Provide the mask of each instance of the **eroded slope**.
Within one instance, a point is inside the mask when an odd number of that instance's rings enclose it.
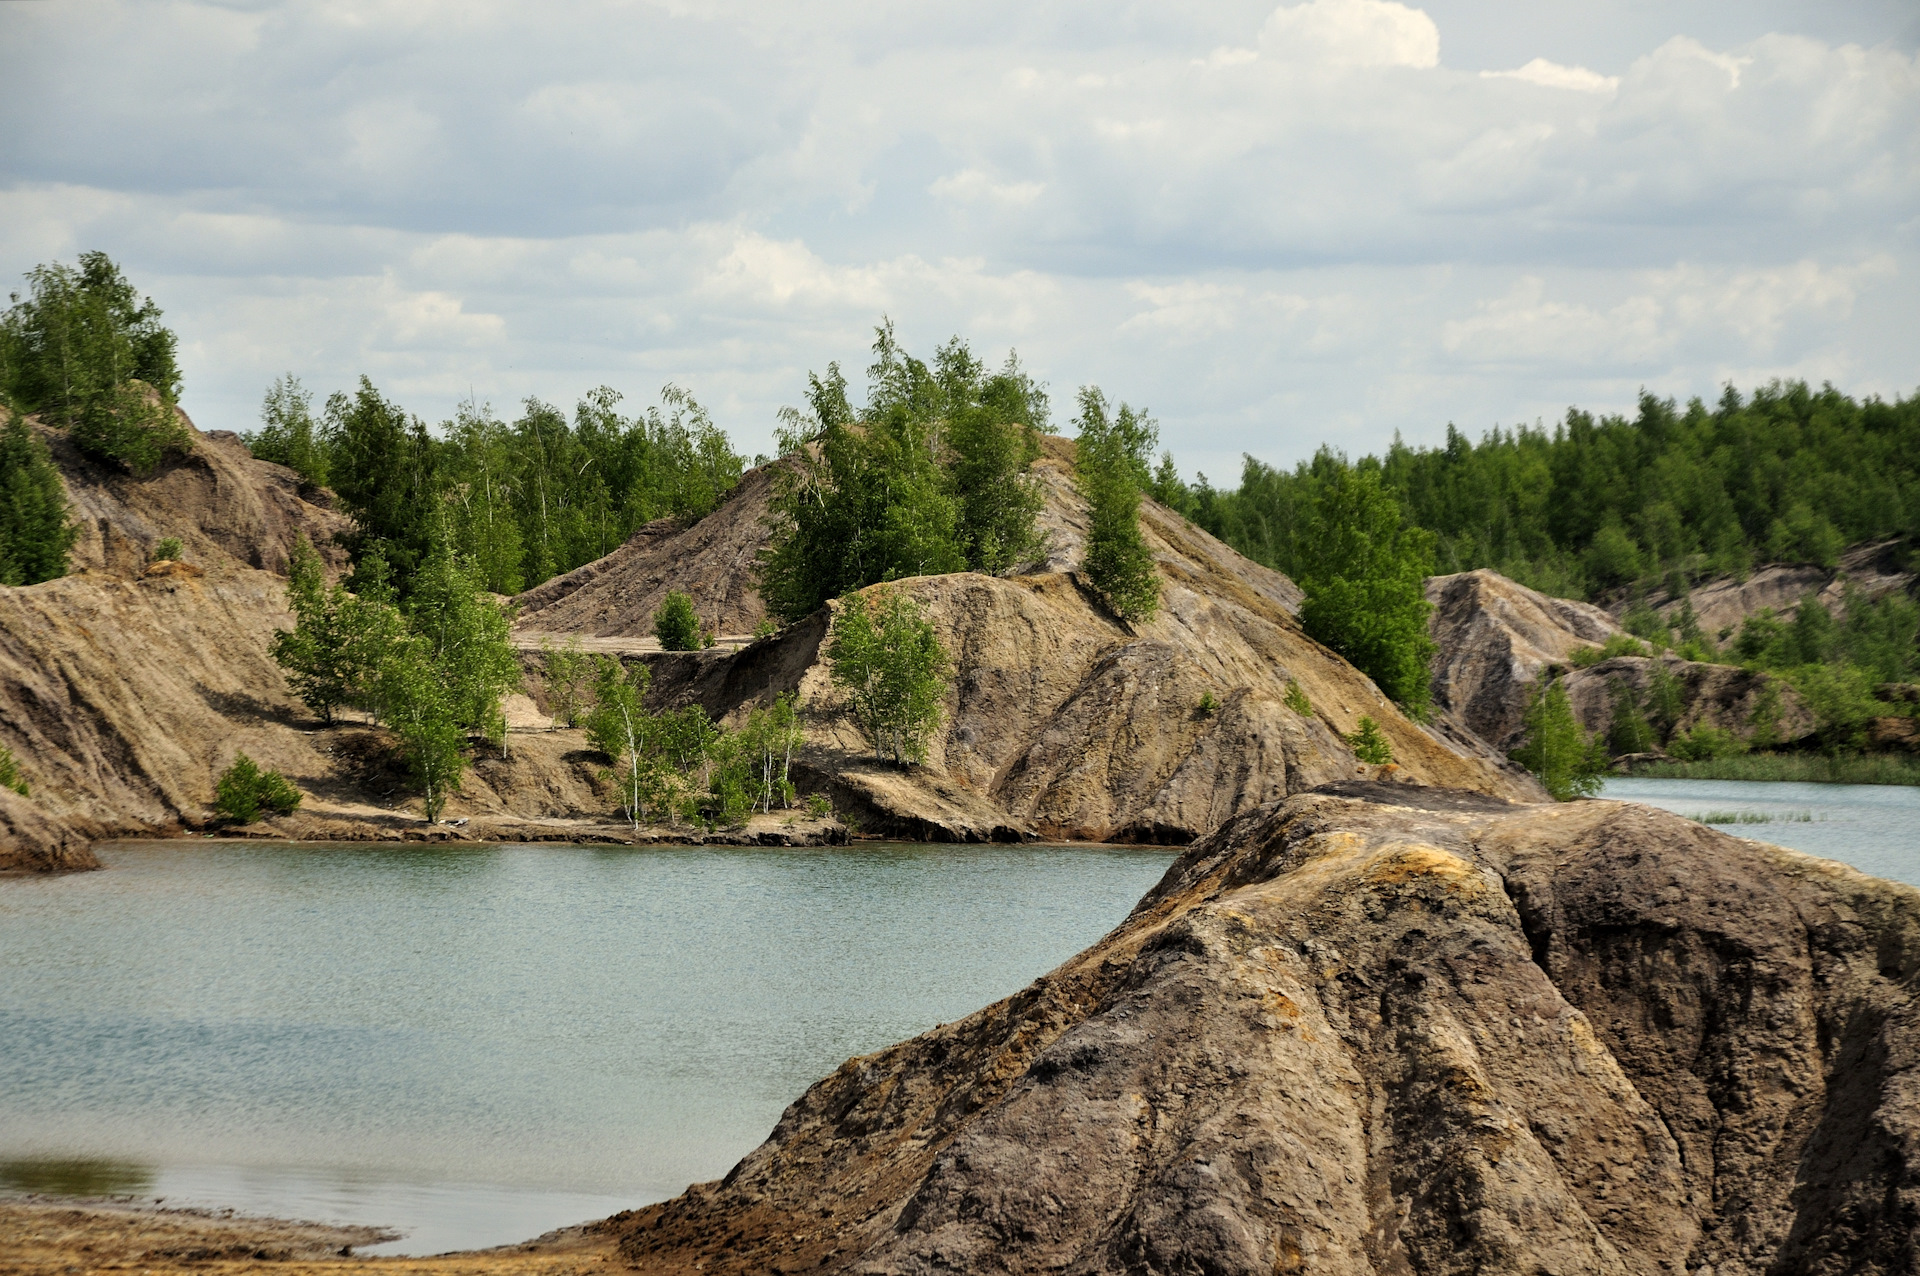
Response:
[[[1910,986],[1920,961],[1920,893],[1795,853],[1726,836],[1669,814],[1617,803],[1514,807],[1473,794],[1351,784],[1248,812],[1189,850],[1114,934],[1010,999],[883,1052],[850,1060],[788,1109],[771,1138],[721,1181],[616,1220],[624,1252],[641,1271],[1392,1273],[1915,1271],[1919,1033]]]

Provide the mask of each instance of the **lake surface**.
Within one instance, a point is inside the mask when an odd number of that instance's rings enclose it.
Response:
[[[331,847],[174,841],[100,848],[107,872],[0,883],[0,1188],[137,1195],[290,1217],[396,1225],[405,1239],[364,1252],[423,1253],[498,1244],[676,1194],[689,1183],[719,1176],[768,1134],[786,1104],[845,1060],[955,1019],[1023,986],[1111,930],[1173,858],[1158,849],[882,846],[816,849]]]
[[[1909,786],[1615,778],[1607,780],[1603,796],[1648,804],[1690,816],[1708,816],[1713,826],[1738,836],[1769,842],[1849,864],[1869,874],[1920,886],[1920,788]]]

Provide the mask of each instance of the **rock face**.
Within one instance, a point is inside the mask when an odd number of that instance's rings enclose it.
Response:
[[[1141,521],[1164,581],[1161,611],[1137,626],[1113,618],[1070,567],[1084,554],[1086,508],[1071,484],[1069,443],[1053,439],[1038,465],[1053,559],[1032,573],[1003,579],[968,573],[896,581],[921,604],[954,660],[957,672],[926,765],[906,770],[872,762],[821,657],[828,617],[818,615],[735,653],[650,654],[655,708],[698,701],[719,718],[792,691],[805,711],[810,740],[801,761],[804,787],[826,790],[869,831],[916,838],[990,840],[1045,837],[1185,843],[1250,807],[1319,784],[1364,773],[1345,738],[1363,715],[1375,718],[1391,741],[1396,773],[1416,780],[1527,798],[1539,793],[1528,776],[1467,737],[1437,735],[1406,719],[1362,674],[1304,634],[1295,618],[1300,592],[1287,578],[1251,562],[1172,512],[1143,501]],[[706,546],[729,545],[726,572],[750,570],[745,534],[725,529],[726,521],[750,520],[764,538],[764,505],[750,491],[684,534],[647,543],[648,591],[679,587],[734,598],[744,588],[704,555]],[[535,612],[525,623],[545,631],[570,603],[564,599]],[[1289,682],[1297,682],[1313,708],[1305,716],[1284,705]],[[651,631],[649,609],[626,612],[634,639]],[[626,568],[642,561],[636,538]],[[1209,715],[1199,708],[1209,694],[1218,708]],[[611,567],[604,596],[618,593]]]
[[[1831,569],[1811,564],[1773,564],[1759,568],[1744,580],[1720,578],[1702,582],[1684,598],[1670,598],[1656,608],[1671,621],[1677,616],[1684,601],[1691,603],[1701,630],[1718,641],[1732,635],[1748,617],[1768,609],[1781,616],[1788,615],[1811,593],[1837,616],[1841,613],[1849,584],[1869,599],[1914,586],[1915,577],[1902,560],[1909,557],[1908,547],[1901,540],[1855,546],[1842,555],[1837,566]],[[1615,605],[1615,614],[1623,614],[1629,603],[1626,599]]]
[[[1606,732],[1612,719],[1614,687],[1624,685],[1645,696],[1657,665],[1681,683],[1687,707],[1674,728],[1687,731],[1703,724],[1751,737],[1770,700],[1778,701],[1771,727],[1774,744],[1789,744],[1813,733],[1816,718],[1791,687],[1773,677],[1728,665],[1686,661],[1673,657],[1616,657],[1582,669],[1571,667],[1572,653],[1625,633],[1609,614],[1592,605],[1540,594],[1487,569],[1429,579],[1426,594],[1435,607],[1429,628],[1439,647],[1434,662],[1434,698],[1441,717],[1486,740],[1501,756],[1523,743],[1522,717],[1528,690],[1546,669],[1561,670],[1571,705],[1585,730]]]
[[[99,864],[86,837],[76,828],[45,813],[28,798],[6,788],[0,788],[0,874],[63,872],[97,868]]]
[[[1433,691],[1436,707],[1503,751],[1518,746],[1526,692],[1547,665],[1565,665],[1576,650],[1603,645],[1609,638],[1626,632],[1600,607],[1541,594],[1488,569],[1429,578],[1425,594],[1435,608],[1428,627],[1439,649],[1434,661]]]
[[[893,1048],[849,1061],[788,1108],[769,1140],[720,1181],[607,1222],[640,1272],[1393,1273],[1913,1272],[1920,1267],[1920,1024],[1911,983],[1920,970],[1920,892],[1642,807],[1600,802],[1519,808],[1477,795],[1349,782],[1245,813],[1188,851],[1112,935],[1011,998]]]

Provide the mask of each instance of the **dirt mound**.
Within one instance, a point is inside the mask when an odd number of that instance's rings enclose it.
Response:
[[[1533,781],[1472,739],[1433,733],[1406,719],[1363,674],[1305,635],[1295,620],[1301,593],[1286,576],[1254,564],[1181,517],[1148,500],[1141,523],[1164,580],[1162,610],[1148,622],[1132,626],[1111,616],[1072,569],[1083,555],[1087,508],[1072,485],[1070,441],[1051,438],[1035,470],[1047,497],[1041,521],[1050,539],[1049,561],[1033,573],[1000,579],[969,573],[897,581],[922,604],[957,665],[944,719],[925,766],[904,770],[871,761],[820,656],[827,620],[818,615],[736,652],[659,653],[650,639],[650,603],[616,610],[625,588],[644,601],[679,586],[701,599],[751,597],[752,564],[765,535],[765,486],[749,487],[692,530],[638,536],[581,585],[523,618],[522,641],[533,644],[569,615],[602,644],[617,627],[654,670],[653,707],[698,702],[721,718],[796,691],[810,730],[800,769],[804,787],[827,791],[869,831],[913,838],[987,840],[1045,837],[1185,843],[1249,808],[1307,787],[1365,772],[1344,738],[1365,714],[1379,721],[1391,741],[1398,776],[1531,798]],[[1314,710],[1302,716],[1283,703],[1295,680]]]
[[[83,456],[65,433],[28,418],[29,424],[47,443],[65,487],[79,535],[70,557],[70,570],[133,578],[147,569],[156,542],[168,536],[183,541],[182,561],[209,570],[239,565],[284,574],[295,537],[304,532],[334,568],[345,566],[345,553],[334,544],[335,534],[348,528],[349,520],[331,507],[327,492],[302,493],[297,475],[285,467],[255,459],[237,435],[226,431],[201,433],[180,413],[194,443],[189,452],[169,457],[149,475],[137,476]]]
[[[1672,815],[1613,802],[1521,807],[1398,786],[1343,787],[1248,812],[1187,852],[1115,933],[1013,997],[890,1049],[850,1060],[788,1108],[769,1140],[720,1181],[608,1221],[638,1271],[1240,1273],[1912,1271],[1920,1102],[1906,1080],[1920,1056],[1912,983],[1920,950],[1920,893],[1788,851],[1728,837]]]

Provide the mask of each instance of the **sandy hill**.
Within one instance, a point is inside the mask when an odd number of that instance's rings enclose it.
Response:
[[[1044,487],[1051,554],[1038,571],[1005,579],[963,573],[897,582],[922,603],[959,667],[927,766],[906,771],[864,760],[861,740],[838,702],[820,655],[827,619],[819,615],[738,650],[677,655],[654,652],[650,612],[669,589],[685,589],[726,634],[750,630],[764,615],[753,587],[753,563],[765,539],[771,475],[751,473],[722,508],[689,530],[649,526],[609,557],[524,595],[519,632],[527,646],[573,634],[645,655],[654,666],[656,704],[698,701],[719,717],[793,691],[810,712],[804,775],[873,831],[945,839],[1068,837],[1185,842],[1264,801],[1361,771],[1343,736],[1366,714],[1383,724],[1402,778],[1517,796],[1533,795],[1532,781],[1463,733],[1437,734],[1403,717],[1361,673],[1305,635],[1296,621],[1299,589],[1152,501],[1143,503],[1142,522],[1165,582],[1162,611],[1135,627],[1111,617],[1074,571],[1084,551],[1086,509],[1071,481],[1071,442],[1050,438],[1035,471]],[[1302,717],[1282,704],[1290,680],[1300,683],[1315,711]],[[1198,711],[1208,693],[1221,707],[1212,717]]]

